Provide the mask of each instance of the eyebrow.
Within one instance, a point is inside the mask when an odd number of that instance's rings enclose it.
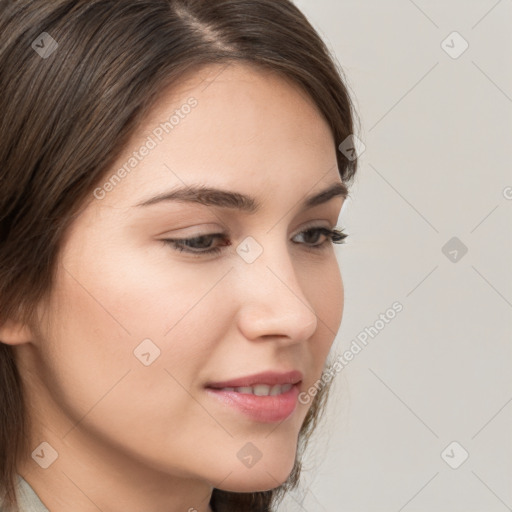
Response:
[[[253,197],[237,192],[200,185],[191,185],[163,193],[138,203],[135,207],[144,207],[163,202],[174,201],[178,201],[196,203],[207,206],[214,206],[224,208],[229,208],[253,214],[257,212],[261,209],[261,204]],[[325,203],[335,197],[342,197],[345,199],[348,195],[348,190],[345,184],[341,182],[335,182],[325,189],[317,193],[306,197],[301,204],[302,209],[308,209]]]

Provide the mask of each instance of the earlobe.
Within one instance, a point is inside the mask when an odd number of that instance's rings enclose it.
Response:
[[[33,338],[33,334],[31,330],[28,325],[17,322],[15,321],[9,320],[4,323],[0,325],[0,342],[10,345],[20,345],[25,343],[29,343]]]

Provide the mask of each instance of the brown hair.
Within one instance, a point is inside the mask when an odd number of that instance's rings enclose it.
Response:
[[[163,90],[206,65],[241,61],[279,73],[296,84],[312,99],[329,124],[337,145],[353,133],[353,106],[339,67],[322,40],[301,12],[288,0],[0,0],[0,325],[13,319],[31,325],[36,325],[35,307],[51,293],[60,245],[68,227],[128,142]],[[25,409],[21,381],[11,346],[0,342],[0,490],[4,497],[4,506],[16,506],[15,484],[17,461],[30,455],[28,417]],[[270,511],[288,490],[296,487],[300,474],[302,453],[316,425],[328,395],[329,386],[325,385],[315,397],[300,430],[295,465],[287,481],[276,489],[251,493],[235,493],[214,489],[210,505],[216,512],[241,511]],[[336,151],[341,179],[349,185],[356,171],[358,161]],[[34,45],[45,31],[59,44],[51,54],[42,56]]]

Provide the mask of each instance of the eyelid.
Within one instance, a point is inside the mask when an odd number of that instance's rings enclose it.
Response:
[[[299,232],[305,231],[312,228],[320,228],[324,227],[327,229],[333,229],[335,228],[337,223],[331,223],[331,222],[324,219],[326,223],[326,225],[320,224],[321,221],[317,220],[315,221],[311,221],[300,227],[295,233],[296,234],[301,233]]]
[[[203,236],[217,234],[230,234],[230,230],[227,226],[210,223],[205,223],[192,226],[189,226],[170,231],[167,230],[159,234],[158,236],[167,237],[176,236],[180,238],[194,238],[199,236]]]
[[[226,226],[219,227],[217,226],[213,227],[211,232],[204,226],[208,226],[210,224],[204,224],[204,225],[185,228],[173,232],[166,231],[159,236],[167,238],[185,239],[216,235],[222,235],[226,237],[232,237],[233,235],[231,230]],[[331,223],[328,219],[316,219],[308,222],[295,230],[294,231],[292,237],[306,230],[314,228],[320,228],[324,227],[331,230],[335,228],[338,222]],[[188,232],[187,229],[194,229],[194,231]],[[324,222],[324,225],[319,223]]]
[[[171,230],[172,236],[178,231],[197,228],[199,231],[211,225],[213,229],[220,230],[207,234],[213,234],[221,231],[230,235],[237,236],[237,231],[243,229],[242,222],[237,215],[223,213],[217,214],[208,207],[193,204],[191,205],[187,204],[181,213],[178,212],[175,216],[183,227],[177,227],[176,230]],[[308,217],[314,219],[309,222],[320,222],[325,221],[328,228],[335,227],[338,222],[342,209],[335,206],[334,201],[316,206],[306,212],[300,213],[291,220],[290,224],[296,224],[297,217],[303,219]],[[157,233],[157,236],[166,236],[170,231],[166,231]],[[214,220],[208,213],[208,209],[212,213],[215,218]],[[232,231],[228,226],[237,227]],[[198,218],[205,221],[203,222],[197,222]],[[283,216],[279,222],[284,222]],[[318,227],[314,223],[312,227]],[[192,207],[191,211],[187,208]],[[182,237],[181,232],[178,236]],[[189,236],[188,233],[183,236]]]

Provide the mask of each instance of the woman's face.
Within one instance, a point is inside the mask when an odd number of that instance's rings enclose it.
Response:
[[[334,248],[326,235],[300,232],[313,228],[335,228],[344,198],[339,194],[310,208],[305,206],[306,199],[341,181],[337,167],[335,143],[328,126],[307,95],[279,77],[242,65],[207,67],[161,99],[120,158],[98,186],[64,239],[52,298],[45,306],[40,336],[18,348],[18,361],[30,375],[30,396],[38,442],[45,440],[59,453],[57,464],[108,464],[120,473],[133,466],[179,478],[203,480],[225,490],[244,492],[274,488],[286,480],[294,464],[298,434],[310,406],[296,401],[291,412],[282,398],[250,398],[237,407],[228,392],[215,393],[204,386],[268,371],[300,371],[303,377],[292,393],[307,390],[319,379],[343,315],[343,287]],[[238,209],[233,200],[222,203],[214,199],[207,205],[194,201],[162,200],[139,206],[155,197],[186,186],[212,187],[252,197],[260,205],[255,211]],[[163,240],[201,237],[187,245],[196,253],[180,252]],[[201,254],[205,249],[219,247],[218,253]]]

